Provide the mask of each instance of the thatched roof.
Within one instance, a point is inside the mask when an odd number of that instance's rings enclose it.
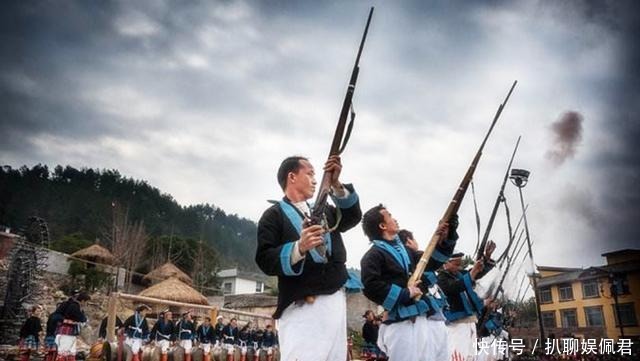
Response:
[[[173,276],[146,289],[139,293],[139,296],[149,297],[180,302],[196,304],[209,305],[207,298],[196,290],[178,279],[177,277]]]
[[[183,282],[192,285],[193,283],[192,279],[186,273],[181,270],[171,262],[168,262],[153,270],[143,277],[143,280],[149,281],[156,282],[167,279],[171,277],[176,277]]]
[[[75,252],[70,256],[99,263],[114,264],[115,258],[111,252],[105,248],[96,243],[88,247]]]

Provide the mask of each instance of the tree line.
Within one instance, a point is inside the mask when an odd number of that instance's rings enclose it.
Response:
[[[46,220],[49,228],[52,249],[70,253],[94,243],[97,238],[102,245],[117,253],[129,252],[122,249],[122,238],[131,239],[136,238],[144,247],[135,251],[140,260],[132,265],[135,271],[143,273],[169,260],[191,275],[197,283],[210,283],[209,273],[219,268],[236,267],[250,271],[258,271],[253,258],[255,246],[256,222],[228,213],[211,203],[182,206],[169,195],[143,181],[122,176],[117,170],[109,169],[76,168],[58,165],[52,171],[45,165],[38,164],[30,168],[23,166],[17,169],[5,165],[0,168],[0,224],[19,231],[24,226],[30,216],[37,216]]]

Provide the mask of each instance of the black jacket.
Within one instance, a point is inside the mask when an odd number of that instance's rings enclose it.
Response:
[[[99,338],[101,338],[105,339],[107,335],[107,325],[108,317],[105,317],[101,322],[99,329]],[[120,318],[116,315],[115,324],[115,329],[116,335],[118,330],[119,329],[123,327],[123,323]]]
[[[123,327],[124,327],[124,331],[128,337],[133,338],[148,339],[149,335],[149,330],[148,323],[146,317],[142,320],[140,326],[136,325],[136,312],[134,314],[125,320]]]
[[[361,274],[364,287],[363,294],[375,303],[383,306],[389,313],[389,319],[384,323],[393,323],[421,315],[430,315],[435,312],[428,299],[426,287],[429,282],[426,277],[422,277],[421,289],[425,292],[423,298],[417,302],[411,299],[407,285],[409,279],[422,255],[422,251],[416,252],[402,245],[397,240],[393,242],[387,241],[374,241],[398,245],[406,250],[410,262],[408,273],[392,254],[374,244],[365,254],[361,260]],[[425,271],[432,271],[438,268],[446,261],[453,252],[456,241],[448,240],[438,244],[426,266]]]
[[[229,324],[227,325],[226,325],[222,331],[222,343],[229,344],[236,344],[238,338],[239,332],[239,331],[237,327],[233,327]]]
[[[337,230],[331,233],[331,253],[326,263],[315,263],[309,251],[303,260],[291,267],[290,256],[295,241],[299,239],[300,235],[279,204],[275,204],[264,212],[258,224],[256,262],[263,272],[272,276],[278,276],[278,305],[273,317],[278,320],[286,307],[295,301],[302,300],[307,296],[326,295],[334,293],[344,285],[348,277],[345,264],[346,260],[346,251],[341,234],[357,225],[362,215],[357,194],[351,184],[345,186],[351,194],[346,199],[334,200],[340,208],[342,214],[342,218]],[[335,224],[336,216],[336,209],[330,205],[325,213],[330,225]],[[287,198],[282,199],[294,208],[301,223],[302,216]]]
[[[30,316],[25,322],[21,328],[19,338],[25,338],[28,336],[34,336],[38,340],[39,334],[42,330],[41,319],[35,316]]]
[[[182,319],[175,324],[175,333],[178,340],[196,340],[196,330],[194,322]]]
[[[154,325],[151,330],[150,333],[151,340],[156,341],[168,340],[169,341],[175,341],[176,337],[175,325],[173,320],[165,320],[164,318],[160,318]]]
[[[438,273],[438,284],[447,297],[449,308],[445,315],[449,321],[455,321],[462,318],[474,315],[479,317],[482,312],[484,306],[482,301],[478,296],[473,289],[476,281],[471,279],[470,273],[466,270],[456,274],[444,270]],[[490,260],[484,262],[484,266],[483,271],[479,273],[476,279],[480,279],[492,269],[495,265],[494,261]]]
[[[378,336],[379,327],[372,322],[368,321],[366,321],[363,326],[362,329],[362,335],[365,342],[369,344],[376,345]]]
[[[70,320],[76,322],[86,322],[87,318],[81,308],[79,302],[72,298],[70,298],[65,302],[60,305],[56,311],[57,312],[61,313],[64,319]]]
[[[214,330],[214,326],[210,325],[206,331],[204,325],[199,325],[196,332],[197,334],[197,338],[200,343],[214,343],[215,341]]]

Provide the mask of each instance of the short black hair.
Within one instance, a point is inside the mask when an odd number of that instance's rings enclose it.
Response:
[[[398,232],[398,236],[403,244],[406,244],[409,239],[414,239],[413,233],[412,232],[405,229],[403,229]]]
[[[307,158],[300,156],[290,156],[283,160],[278,170],[277,174],[277,178],[278,182],[284,192],[286,187],[288,174],[291,172],[296,172],[301,168],[300,160],[308,160]]]
[[[387,208],[380,204],[370,209],[363,215],[362,220],[362,227],[365,234],[371,241],[378,239],[382,239],[382,232],[379,226],[383,221],[385,219],[381,213],[381,211]]]
[[[76,300],[80,302],[83,301],[89,301],[91,298],[88,294],[84,292],[81,292],[76,296]]]

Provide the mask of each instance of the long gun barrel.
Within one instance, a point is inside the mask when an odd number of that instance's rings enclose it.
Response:
[[[524,217],[524,212],[526,212],[528,208],[528,205],[526,205],[523,213],[519,219],[518,223],[516,225],[515,229],[511,232],[510,239],[509,247],[503,251],[503,252],[498,258],[495,262],[499,262],[500,267],[502,267],[505,261],[510,261],[512,255],[513,257],[513,252],[511,251],[512,243],[516,238],[516,235],[520,229],[520,227]],[[521,237],[516,240],[516,246],[519,242]],[[511,252],[511,254],[508,253]]]
[[[501,202],[504,200],[504,190],[507,182],[509,178],[509,173],[515,156],[518,148],[521,137],[518,137],[518,139],[511,157],[499,191],[489,220],[486,228],[481,242],[477,250],[476,259],[477,260],[481,259],[493,225]],[[509,242],[507,249],[511,244]]]
[[[329,153],[329,157],[341,154],[346,146],[348,142],[355,119],[355,114],[352,110],[352,100],[359,72],[359,63],[372,17],[374,7],[371,7],[366,24],[348,86],[334,135]],[[327,199],[331,191],[331,186],[332,172],[325,171],[322,178],[317,196],[313,207],[311,210],[311,224],[323,224],[324,211],[327,205]],[[351,120],[347,127],[347,120],[351,109]],[[337,227],[338,222],[332,227]]]
[[[448,222],[457,213],[481,157],[483,149],[513,90],[517,83],[516,79],[510,89],[503,103],[498,108],[490,127],[481,144],[472,162],[454,195],[442,218],[443,221]],[[432,254],[435,249],[440,238],[436,229],[432,236],[413,273],[408,282],[408,286],[415,286],[420,279]]]

